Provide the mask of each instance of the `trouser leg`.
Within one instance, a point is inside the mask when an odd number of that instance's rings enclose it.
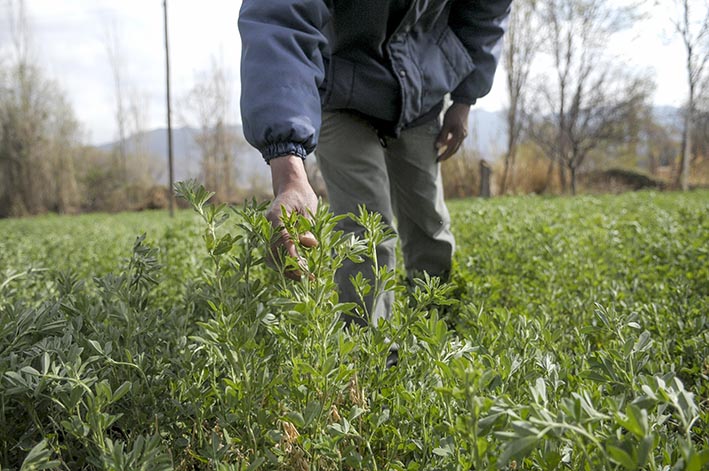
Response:
[[[398,139],[392,139],[388,141],[386,162],[388,171],[393,211],[397,221],[397,228],[401,242],[407,274],[410,278],[425,271],[431,275],[446,278],[450,272],[452,255],[455,248],[455,243],[450,226],[450,216],[444,201],[440,164],[436,162],[435,142],[440,129],[437,118],[426,124],[404,130]]]
[[[359,204],[365,204],[367,211],[380,213],[384,223],[391,227],[393,217],[384,151],[372,126],[361,118],[345,112],[324,112],[318,147],[316,153],[318,161],[327,189],[331,210],[336,214],[357,213]],[[358,265],[348,259],[335,275],[340,291],[340,299],[344,302],[360,302],[349,278],[361,272],[366,279],[373,280],[372,265],[370,261]],[[370,296],[364,301],[370,319],[345,319],[346,323],[353,321],[365,326],[368,322],[376,324],[380,318],[388,318],[393,304],[393,292],[384,292],[376,301]],[[377,249],[378,265],[392,268],[396,265],[395,250],[396,239],[391,239],[381,244]],[[338,229],[361,237],[365,230],[349,218],[345,218],[339,224]]]

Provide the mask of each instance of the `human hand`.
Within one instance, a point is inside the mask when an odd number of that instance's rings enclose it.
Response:
[[[299,254],[295,243],[288,232],[283,226],[282,217],[284,210],[286,214],[296,213],[308,217],[316,212],[318,202],[317,197],[308,181],[303,161],[300,157],[290,155],[272,159],[270,162],[274,195],[274,199],[266,214],[267,219],[271,222],[274,227],[280,229],[280,234],[270,247],[269,259],[273,263],[278,262],[278,254],[283,249],[287,255],[296,259],[302,270],[291,270],[284,273],[288,277],[295,280],[299,280],[305,270],[305,261]],[[307,247],[314,247],[318,245],[318,241],[311,232],[299,235],[299,243]]]
[[[441,162],[448,159],[456,153],[462,144],[468,133],[468,117],[470,109],[470,105],[457,103],[453,103],[445,113],[441,130],[439,134],[435,145],[437,150],[437,162]]]

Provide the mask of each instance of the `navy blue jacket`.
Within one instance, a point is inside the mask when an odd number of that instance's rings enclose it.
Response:
[[[395,134],[440,104],[447,92],[454,102],[472,104],[490,91],[500,51],[511,0],[411,0],[411,6],[396,30],[388,31],[388,0],[243,0],[239,21],[242,44],[241,82],[241,110],[245,136],[267,161],[280,155],[293,154],[304,157],[315,149],[320,127],[322,110],[353,110],[381,122],[390,123]]]

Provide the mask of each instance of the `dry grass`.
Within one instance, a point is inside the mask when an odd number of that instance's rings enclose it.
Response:
[[[519,194],[528,194],[559,193],[561,187],[557,170],[556,169],[549,175],[549,165],[550,161],[536,149],[521,147],[515,164],[510,174],[507,186],[506,193],[514,195]],[[499,190],[502,184],[502,179],[504,172],[504,163],[501,159],[493,165],[493,194],[499,195]]]
[[[703,157],[694,162],[693,163],[690,175],[690,184],[701,187],[709,187],[709,157]]]
[[[446,198],[464,198],[478,195],[480,187],[480,158],[477,152],[469,149],[463,149],[453,157],[442,164],[441,169],[445,195]]]

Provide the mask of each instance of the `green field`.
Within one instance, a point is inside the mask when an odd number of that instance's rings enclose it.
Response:
[[[523,197],[450,202],[458,245],[452,281],[422,280],[408,287],[399,270],[381,273],[375,283],[356,282],[363,292],[391,287],[399,292],[393,322],[368,330],[343,331],[337,315],[355,308],[338,303],[332,272],[345,257],[366,257],[381,234],[375,217],[362,216],[371,238],[357,242],[332,232],[333,218],[322,211],[311,228],[304,220],[288,222],[290,231],[313,230],[322,244],[304,253],[312,276],[295,283],[262,263],[263,249],[272,232],[261,211],[252,207],[180,212],[173,221],[161,212],[0,220],[0,469],[217,470],[339,470],[598,469],[701,470],[709,467],[709,191],[681,194],[645,192],[615,196],[564,198]],[[391,340],[400,346],[400,365],[386,370],[384,366]]]

